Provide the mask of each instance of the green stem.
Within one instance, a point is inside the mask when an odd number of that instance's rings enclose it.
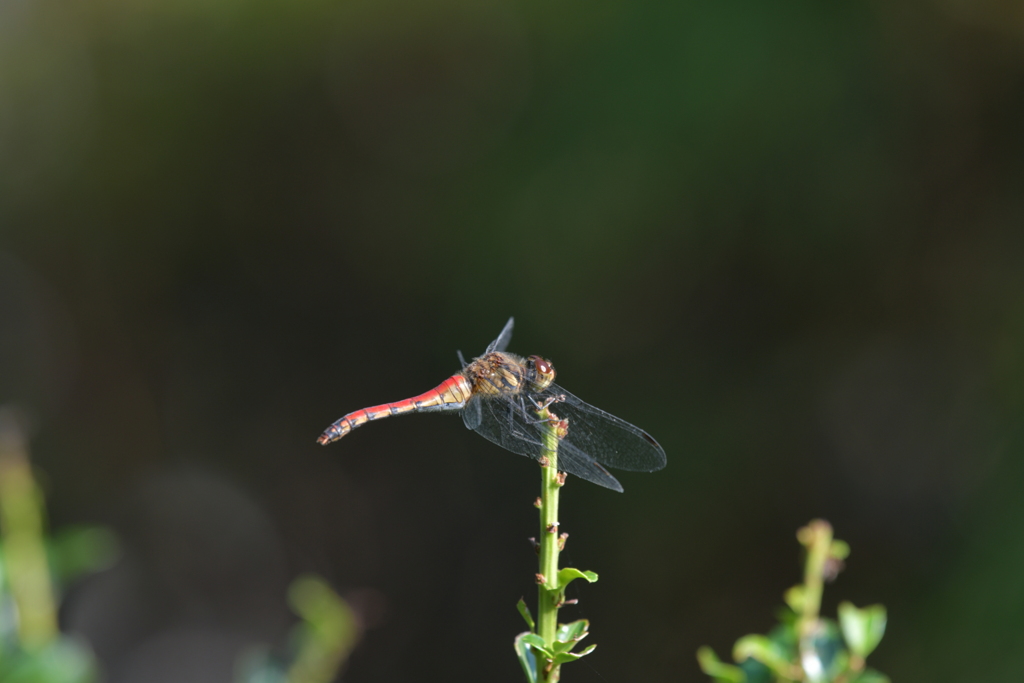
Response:
[[[814,520],[808,526],[801,529],[798,533],[799,540],[807,547],[808,554],[805,569],[804,583],[806,588],[804,603],[801,618],[801,629],[811,629],[818,618],[823,590],[824,573],[833,534],[831,526],[823,520]]]
[[[807,549],[807,558],[805,567],[804,584],[805,590],[803,604],[798,624],[802,661],[809,661],[810,657],[814,656],[813,639],[819,629],[819,617],[825,572],[833,537],[832,525],[823,520],[814,520],[808,526],[798,530],[798,539]],[[818,680],[817,673],[804,671],[809,681]]]
[[[49,643],[57,634],[56,607],[44,542],[45,524],[42,495],[31,472],[26,446],[16,420],[9,410],[0,408],[0,527],[2,531],[7,579],[17,610],[18,637],[22,645],[30,649],[39,648]]]
[[[564,481],[559,479],[557,464],[558,435],[556,424],[551,421],[553,417],[546,408],[538,413],[539,419],[543,420],[543,438],[546,451],[547,464],[541,468],[542,476],[542,487],[540,501],[540,521],[537,632],[549,646],[556,642],[557,620],[561,592],[558,587],[559,532],[558,517],[559,491]],[[539,673],[543,681],[553,682],[559,680],[559,666],[547,671],[541,666]]]
[[[347,602],[343,599],[321,578],[310,574],[295,579],[288,589],[291,608],[302,618],[302,622],[293,630],[293,637],[298,644],[298,651],[286,674],[286,683],[329,683],[334,680],[360,638],[360,630],[358,618]]]

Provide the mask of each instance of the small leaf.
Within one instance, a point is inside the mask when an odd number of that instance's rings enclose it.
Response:
[[[801,665],[808,681],[830,681],[848,668],[849,662],[849,655],[845,647],[838,627],[835,622],[829,619],[820,619],[809,634],[801,640],[800,651]]]
[[[557,654],[553,659],[554,664],[558,665],[577,660],[591,653],[596,648],[596,644],[592,644],[579,653],[565,652]]]
[[[59,637],[33,651],[6,651],[2,676],[3,681],[13,683],[92,683],[97,680],[96,666],[90,651],[71,639]]]
[[[521,640],[529,645],[549,659],[553,655],[544,639],[540,635],[533,633],[525,633],[520,635]]]
[[[563,568],[558,573],[558,580],[556,588],[560,590],[564,588],[575,579],[582,578],[586,580],[590,583],[595,583],[598,579],[598,575],[590,571],[583,571],[573,568]]]
[[[537,683],[537,659],[532,647],[525,640],[526,636],[535,634],[525,632],[516,637],[514,642],[514,646],[528,683]]]
[[[771,670],[766,666],[760,662],[749,657],[740,664],[740,668],[746,677],[746,683],[772,683],[777,680],[773,675]]]
[[[767,635],[768,638],[774,645],[775,650],[780,653],[782,657],[788,661],[792,661],[796,657],[796,653],[798,644],[797,625],[795,620],[788,622],[784,621],[772,629]]]
[[[798,613],[802,612],[806,597],[806,588],[803,584],[799,584],[792,587],[785,592],[784,597],[785,602],[794,612]]]
[[[872,669],[866,669],[858,676],[850,681],[853,683],[890,683],[889,677],[882,673]]]
[[[524,600],[521,598],[517,604],[517,608],[529,627],[531,632],[535,631],[535,624],[530,611]]]
[[[52,535],[49,541],[49,558],[54,571],[62,582],[67,582],[83,574],[106,568],[116,560],[119,552],[119,546],[116,536],[108,529],[96,526],[75,526],[66,528]]]
[[[734,646],[733,657],[738,663],[749,657],[755,659],[771,669],[778,675],[787,677],[792,667],[786,656],[782,646],[763,635],[753,634],[739,639]]]
[[[360,636],[359,618],[345,600],[339,596],[323,578],[310,574],[298,576],[288,587],[288,601],[293,610],[308,626],[309,637],[347,653],[354,647]]]
[[[779,640],[781,636],[775,632],[779,631],[784,632],[786,641],[796,642],[795,629],[800,616],[787,606],[782,606],[776,611],[775,615],[780,623],[768,634],[774,640]]]
[[[715,679],[716,683],[746,683],[747,678],[743,670],[739,667],[721,662],[713,650],[707,646],[703,646],[697,650],[697,660],[703,672]]]
[[[838,610],[843,636],[847,645],[853,654],[865,658],[877,647],[885,632],[887,617],[885,606],[879,605],[874,605],[859,609],[849,602],[845,601],[839,605]]]
[[[556,640],[564,642],[577,642],[588,635],[589,623],[587,619],[582,619],[566,624],[559,625],[556,635]]]

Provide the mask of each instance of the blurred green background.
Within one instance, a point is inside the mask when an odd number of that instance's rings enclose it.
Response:
[[[477,355],[514,314],[512,351],[551,358],[568,390],[656,435],[670,462],[660,474],[621,474],[624,496],[572,479],[562,495],[569,564],[601,573],[562,618],[590,618],[596,653],[566,673],[572,681],[703,681],[693,654],[704,643],[725,654],[740,635],[770,628],[784,589],[800,580],[796,528],[822,515],[853,548],[847,569],[825,593],[827,615],[840,599],[888,605],[890,629],[871,663],[897,681],[1019,681],[1024,665],[1024,49],[1024,5],[1015,0],[800,2],[453,1],[9,0],[0,4],[0,398],[29,416],[34,463],[43,473],[52,526],[103,523],[121,538],[121,560],[70,588],[60,623],[94,647],[108,682],[229,681],[240,652],[284,638],[293,622],[284,596],[295,575],[316,571],[348,599],[367,629],[343,676],[345,681],[521,680],[511,640],[523,627],[514,603],[533,593],[536,467],[468,432],[457,418],[413,416],[370,426],[325,450],[314,438],[345,412],[425,391],[458,369],[455,350]]]

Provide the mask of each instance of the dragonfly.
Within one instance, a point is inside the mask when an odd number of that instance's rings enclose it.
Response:
[[[659,471],[666,465],[666,454],[656,440],[645,431],[583,401],[554,383],[555,370],[551,362],[535,355],[524,358],[505,351],[511,339],[514,319],[510,318],[501,333],[480,356],[467,363],[458,351],[463,369],[427,392],[404,400],[369,407],[349,413],[331,424],[318,439],[318,443],[326,445],[340,439],[356,428],[375,420],[415,412],[461,412],[465,426],[503,448],[546,464],[550,454],[545,445],[544,435],[550,428],[545,422],[554,422],[559,439],[556,461],[558,470],[618,492],[624,491],[621,484],[606,468],[645,472]],[[542,419],[539,414],[550,407],[547,419]]]

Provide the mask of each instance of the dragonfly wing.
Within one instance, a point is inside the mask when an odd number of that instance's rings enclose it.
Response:
[[[666,456],[664,451],[651,435],[635,426],[588,404],[556,385],[551,385],[540,397],[547,398],[558,397],[551,405],[551,411],[569,422],[567,435],[563,441],[563,446],[567,443],[608,467],[630,471],[652,472],[663,468],[666,463]]]
[[[499,335],[486,349],[484,355],[497,351],[500,352],[505,351],[511,339],[514,322],[514,318],[510,317],[504,328]]]
[[[601,486],[620,492],[624,491],[619,481],[591,456],[585,453],[571,443],[563,440],[559,447],[557,463],[559,471],[564,471]]]
[[[462,411],[462,416],[465,426],[471,430],[478,430],[481,423],[481,400],[471,398]]]
[[[477,401],[481,418],[479,424],[473,429],[492,442],[512,452],[538,460],[545,452],[537,426],[529,423],[525,415],[523,406],[517,397],[501,398],[480,397]]]
[[[473,429],[492,442],[512,452],[538,460],[547,453],[543,443],[543,425],[521,396],[496,399],[481,399],[472,403],[478,403],[481,419],[479,425]],[[557,467],[559,471],[564,471],[596,484],[622,493],[622,485],[592,457],[571,443],[562,441],[559,446]]]

